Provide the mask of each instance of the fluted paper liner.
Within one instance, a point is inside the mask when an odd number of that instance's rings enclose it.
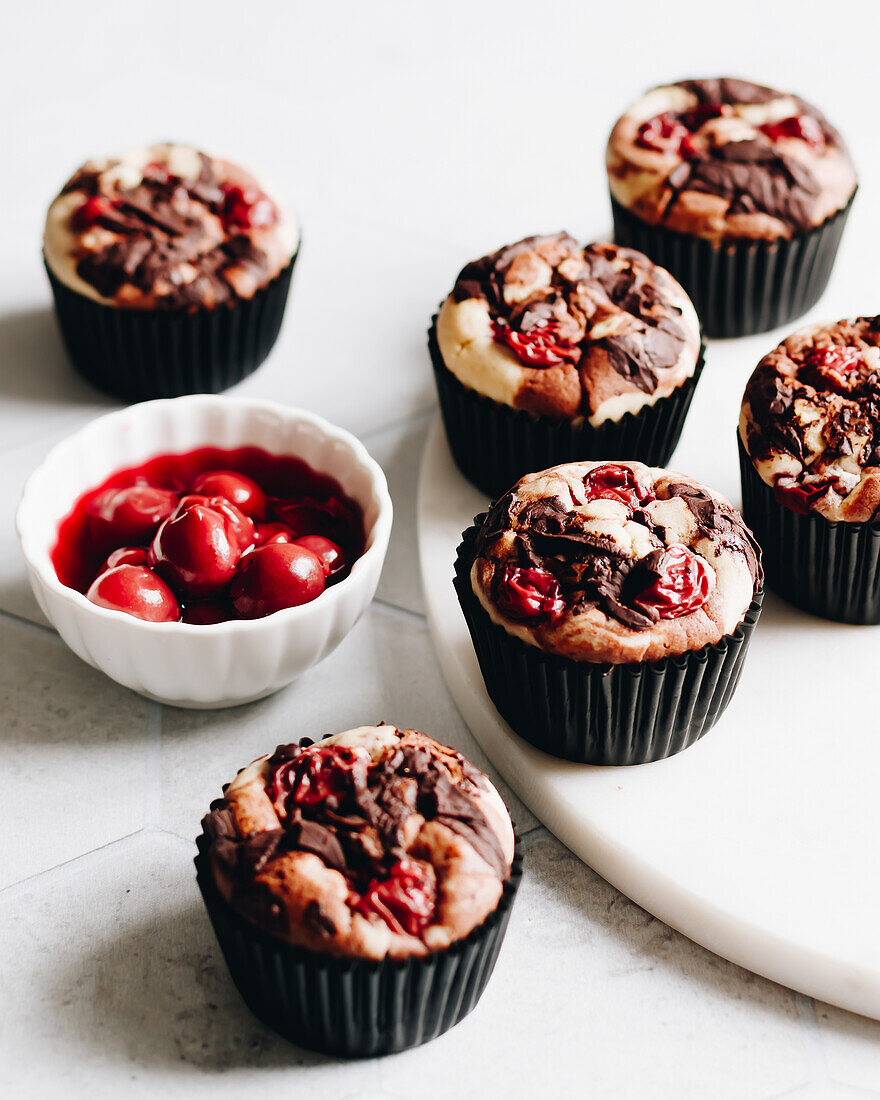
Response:
[[[798,514],[778,501],[772,489],[758,474],[738,435],[743,498],[743,515],[762,547],[767,586],[791,604],[818,616],[845,623],[867,625],[880,623],[880,522],[859,523],[833,522],[816,513]]]
[[[192,312],[181,310],[139,310],[116,307],[97,302],[63,284],[46,264],[62,338],[76,370],[93,385],[109,395],[131,402],[199,393],[217,393],[229,388],[257,369],[271,351],[279,333],[298,251],[286,267],[251,298]]]
[[[731,634],[701,649],[651,662],[615,665],[595,664],[554,655],[527,644],[494,623],[473,592],[470,576],[480,516],[465,533],[457,555],[454,583],[490,698],[513,731],[538,748],[561,759],[596,765],[634,765],[666,758],[687,748],[712,728],[726,709],[737,686],[752,633],[760,615],[764,590],[757,591],[745,616]]]
[[[855,195],[855,191],[846,206],[810,231],[772,240],[738,240],[717,242],[644,222],[611,196],[615,242],[641,251],[657,264],[667,269],[680,283],[692,299],[707,337],[737,337],[765,331],[785,324],[803,315],[818,301],[827,286],[845,224]]]
[[[300,1047],[348,1057],[368,1057],[398,1052],[428,1042],[454,1026],[473,1010],[488,984],[503,940],[522,873],[522,850],[517,837],[513,864],[497,908],[465,938],[424,957],[378,961],[337,957],[296,947],[269,934],[235,912],[216,888],[207,855],[211,840],[203,833],[198,840],[197,881],[232,979],[249,1008],[265,1024]]]
[[[620,420],[593,427],[586,421],[575,427],[570,420],[540,416],[499,403],[463,385],[444,364],[437,339],[435,314],[427,339],[434,372],[443,422],[452,455],[465,478],[490,497],[500,496],[526,474],[567,462],[583,460],[637,460],[654,467],[666,465],[679,440],[692,397],[704,365],[704,347],[702,343],[694,374],[671,394],[635,413],[626,413]]]

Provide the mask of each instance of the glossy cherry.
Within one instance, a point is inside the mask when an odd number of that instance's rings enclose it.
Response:
[[[207,596],[222,591],[234,577],[241,554],[241,547],[232,524],[223,512],[197,499],[181,505],[161,526],[150,547],[149,562],[175,589],[189,597]]]
[[[96,576],[122,564],[128,565],[147,566],[147,550],[142,547],[121,547],[110,554],[97,572]]]
[[[691,137],[706,121],[724,114],[721,104],[703,104],[679,113],[665,112],[651,118],[640,125],[636,137],[636,144],[654,151],[676,154],[684,158],[692,157],[696,151]]]
[[[302,546],[316,554],[323,566],[326,578],[334,577],[347,568],[349,563],[347,557],[341,547],[332,541],[320,535],[307,535],[296,540],[296,545]]]
[[[695,611],[705,604],[714,585],[707,564],[700,556],[683,546],[672,546],[665,551],[654,570],[654,579],[633,600],[633,604],[655,608],[661,619],[673,619]]]
[[[519,332],[500,319],[494,321],[492,327],[495,341],[509,347],[522,362],[530,366],[544,367],[555,366],[565,363],[576,363],[580,357],[580,348],[561,339],[558,334],[558,323],[553,321],[534,326],[526,331]]]
[[[436,884],[434,876],[425,864],[412,859],[401,859],[392,866],[386,879],[371,881],[366,891],[350,903],[353,909],[365,915],[376,914],[397,934],[419,935],[431,921],[436,907]]]
[[[195,478],[190,487],[190,492],[210,497],[224,498],[253,520],[265,520],[267,512],[267,498],[262,488],[248,476],[231,471],[217,470],[204,472]]]
[[[312,601],[324,591],[325,577],[322,562],[312,551],[294,544],[271,544],[254,549],[243,557],[230,588],[230,596],[238,617],[246,619],[260,618],[284,609],[301,605]]]
[[[174,594],[165,582],[149,569],[142,566],[122,564],[112,568],[98,576],[87,591],[87,599],[99,606],[124,613],[143,620],[153,622],[171,622],[180,620],[180,608]]]
[[[584,484],[587,500],[606,499],[619,501],[633,510],[655,499],[653,491],[640,485],[634,472],[630,467],[612,463],[606,463],[591,470],[584,478]]]
[[[99,550],[125,546],[148,545],[161,523],[171,515],[178,503],[178,495],[169,490],[144,484],[140,484],[125,488],[111,488],[100,493],[88,503],[88,528],[92,541]]]
[[[774,122],[765,124],[760,127],[761,132],[774,141],[787,138],[792,138],[801,140],[814,148],[823,148],[825,144],[825,137],[822,127],[816,119],[808,115],[788,117]]]
[[[261,546],[271,544],[293,543],[296,539],[296,535],[285,524],[273,523],[256,524],[255,546]]]
[[[252,520],[227,499],[219,496],[210,497],[192,493],[181,497],[178,507],[178,511],[182,508],[194,503],[202,504],[213,509],[225,517],[235,535],[240,549],[244,551],[252,547],[255,542],[255,526]]]
[[[224,201],[221,213],[221,217],[227,229],[234,228],[246,229],[267,227],[275,224],[278,218],[278,212],[272,200],[256,187],[225,183],[221,185],[224,196]]]
[[[267,784],[267,794],[279,815],[289,813],[288,801],[302,807],[314,807],[332,797],[338,800],[351,788],[353,771],[359,763],[363,765],[365,771],[368,764],[364,751],[341,746],[325,746],[316,745],[304,751],[292,760],[284,762],[276,768]]]
[[[547,571],[537,568],[523,568],[508,564],[496,581],[496,597],[499,608],[512,619],[525,620],[556,616],[566,608],[556,579]]]

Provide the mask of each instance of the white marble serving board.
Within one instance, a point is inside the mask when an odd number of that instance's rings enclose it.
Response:
[[[493,764],[530,809],[578,856],[645,909],[717,954],[799,991],[865,1015],[880,1018],[880,719],[872,700],[880,669],[880,628],[844,627],[806,616],[768,594],[736,696],[719,724],[692,748],[668,760],[632,768],[597,768],[554,760],[515,736],[490,702],[452,585],[453,563],[461,532],[488,502],[454,467],[439,419],[426,440],[418,497],[418,529],[422,575],[431,632],[443,674],[460,712]],[[731,396],[742,380],[722,373],[736,351],[732,342],[713,345],[685,438],[671,466],[701,476],[699,457],[712,452],[718,487],[739,501],[732,430],[720,442],[698,413],[721,389]]]

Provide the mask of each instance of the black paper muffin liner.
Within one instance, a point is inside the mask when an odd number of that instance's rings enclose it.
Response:
[[[694,374],[668,396],[634,414],[626,413],[620,420],[593,427],[586,421],[575,427],[570,420],[539,416],[499,403],[463,385],[444,364],[436,334],[436,314],[427,337],[447,439],[456,465],[467,479],[489,497],[499,497],[526,474],[571,461],[590,460],[638,460],[650,466],[665,466],[678,443],[695,389],[703,369],[705,348],[702,342]]]
[[[58,279],[46,263],[62,338],[76,370],[90,383],[111,396],[132,402],[197,393],[215,393],[225,390],[256,370],[269,354],[279,333],[298,250],[286,267],[251,298],[208,310],[134,310],[105,305],[73,290]]]
[[[368,1057],[394,1053],[428,1042],[456,1025],[473,1010],[485,990],[497,960],[522,874],[522,848],[517,836],[512,867],[497,908],[465,938],[424,957],[379,961],[336,957],[296,947],[272,936],[235,912],[218,891],[207,859],[210,840],[204,833],[198,838],[197,881],[219,944],[233,980],[247,1006],[263,1023],[300,1047],[346,1057]]]
[[[684,750],[711,729],[723,714],[736,690],[751,637],[760,615],[764,589],[756,592],[744,618],[730,635],[701,649],[651,662],[618,665],[594,664],[547,653],[518,639],[492,620],[473,592],[470,576],[481,517],[463,534],[456,558],[454,585],[473,642],[487,691],[497,710],[516,734],[550,755],[575,762],[609,766],[636,765],[666,758]]]
[[[743,501],[743,515],[763,549],[763,561],[767,586],[792,605],[818,616],[845,623],[867,625],[880,623],[880,522],[861,523],[833,522],[816,513],[800,514],[778,502],[772,489],[758,474],[738,435]]]
[[[707,337],[738,337],[777,328],[803,315],[818,301],[827,286],[845,224],[855,195],[855,191],[846,206],[810,231],[774,241],[746,240],[719,243],[644,222],[611,196],[615,242],[642,251],[653,261],[668,270],[681,284],[692,299]]]

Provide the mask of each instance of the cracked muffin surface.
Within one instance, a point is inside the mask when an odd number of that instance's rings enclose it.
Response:
[[[688,80],[655,88],[632,105],[614,125],[605,154],[610,190],[617,201],[647,223],[710,239],[778,239],[809,231],[847,205],[857,185],[851,157],[839,133],[818,110],[799,97],[735,77]]]
[[[464,266],[438,314],[436,331],[441,357],[447,369],[466,387],[500,404],[544,416],[597,426],[634,413],[668,396],[694,375],[701,349],[700,325],[689,298],[672,276],[632,249],[599,243],[582,246],[565,233],[525,238]]]
[[[275,936],[299,946],[335,955],[377,959],[427,955],[469,935],[498,905],[514,856],[514,832],[506,807],[488,778],[456,751],[419,732],[381,725],[354,729],[313,743],[283,745],[242,770],[204,821],[212,873],[219,890],[236,911]]]
[[[746,386],[740,417],[739,437],[757,472],[782,504],[801,514],[816,513],[831,521],[868,522],[880,517],[880,315],[805,327],[787,338],[762,359]]]
[[[576,660],[614,664],[650,661],[700,648],[732,633],[743,619],[763,580],[759,549],[740,515],[721,495],[684,475],[638,463],[576,462],[526,476],[487,512],[477,537],[471,575],[473,591],[493,621],[529,645]]]

